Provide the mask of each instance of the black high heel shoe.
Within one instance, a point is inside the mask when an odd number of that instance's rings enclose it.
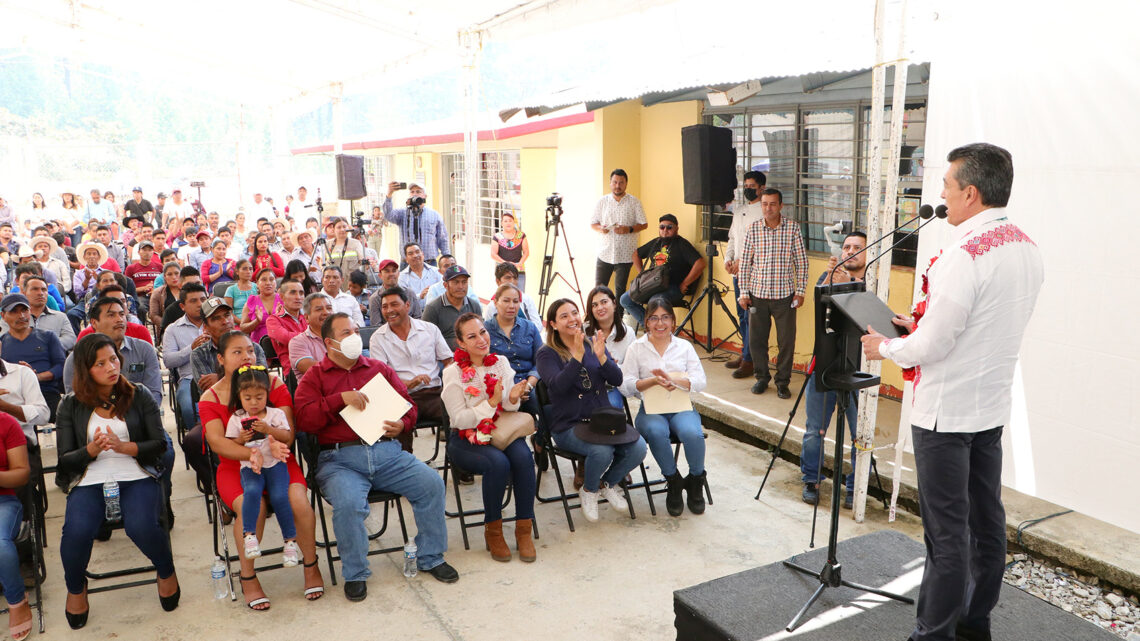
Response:
[[[166,597],[159,595],[160,603],[164,611],[169,612],[174,610],[178,607],[181,593],[180,584],[173,595],[165,596]]]
[[[68,612],[65,604],[65,617],[71,629],[75,630],[83,628],[87,623],[89,612],[89,603],[88,605],[88,609],[81,613],[76,613]],[[86,581],[83,590],[83,594],[86,599],[86,592],[87,588]]]

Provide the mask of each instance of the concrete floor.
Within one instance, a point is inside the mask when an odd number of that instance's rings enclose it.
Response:
[[[560,504],[538,504],[538,562],[495,563],[483,548],[481,528],[469,530],[473,549],[464,551],[457,520],[449,519],[449,561],[462,575],[458,584],[444,585],[425,574],[405,580],[400,555],[373,556],[368,600],[352,604],[343,597],[342,582],[332,587],[322,556],[327,591],[324,598],[311,604],[303,600],[301,568],[261,572],[261,584],[274,602],[269,613],[247,611],[242,601],[214,600],[209,572],[212,563],[211,526],[206,522],[203,502],[179,456],[175,472],[173,547],[183,594],[178,611],[162,613],[153,585],[91,595],[91,616],[85,630],[71,632],[63,617],[64,591],[58,546],[65,497],[49,481],[47,580],[44,586],[47,638],[122,639],[287,639],[315,633],[349,639],[391,638],[488,640],[532,632],[546,640],[590,638],[636,640],[674,638],[672,591],[788,557],[808,549],[813,510],[800,501],[799,469],[779,460],[760,501],[752,500],[770,455],[711,431],[707,441],[707,465],[714,502],[703,515],[674,518],[664,513],[664,496],[657,496],[658,515],[651,517],[644,493],[634,494],[636,521],[603,505],[599,523],[589,523],[575,510],[576,533],[569,533]],[[880,505],[869,509],[866,522],[857,525],[844,510],[840,528],[841,540],[887,527],[920,538],[918,518],[901,512],[898,521],[889,525]],[[90,568],[99,570],[140,564],[144,560],[121,530],[107,543],[96,543]],[[771,391],[752,403],[764,414],[785,416],[791,401],[779,401]],[[815,546],[826,546],[828,500],[821,503]],[[463,488],[465,506],[481,505],[478,485]],[[418,438],[416,452],[431,451],[430,435]],[[279,544],[276,526],[267,527],[266,545]],[[548,474],[541,485],[546,495],[556,491],[554,479]],[[393,546],[399,535],[385,534],[378,543]],[[646,456],[651,479],[660,476],[655,463]],[[858,581],[858,568],[850,567],[847,577]],[[415,531],[410,509],[405,507],[410,531]],[[173,419],[166,411],[167,429],[173,433]],[[706,367],[726,371],[715,361]],[[797,601],[808,594],[787,595]]]

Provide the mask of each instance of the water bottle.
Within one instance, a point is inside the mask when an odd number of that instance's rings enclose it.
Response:
[[[409,541],[404,548],[404,576],[408,578],[413,578],[418,574],[417,559],[417,547],[414,541]]]
[[[120,489],[117,481],[110,479],[103,484],[103,491],[105,502],[105,518],[107,521],[116,522],[121,519],[120,496]]]
[[[43,429],[40,433],[39,438],[40,444],[42,449],[54,449],[55,445],[54,428],[50,426]]]
[[[211,569],[211,578],[213,582],[216,599],[223,599],[229,597],[229,587],[226,578],[226,567],[221,557],[216,556],[215,561]]]

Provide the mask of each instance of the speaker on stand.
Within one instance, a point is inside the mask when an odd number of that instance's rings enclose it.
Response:
[[[736,185],[736,152],[732,145],[732,133],[730,129],[708,125],[696,125],[682,128],[682,158],[684,193],[684,202],[718,208],[734,200]],[[732,219],[731,214],[710,211],[705,224],[708,241],[705,247],[708,273],[705,288],[693,301],[687,314],[677,326],[676,333],[692,321],[699,306],[708,297],[705,342],[701,343],[693,336],[694,341],[710,353],[741,332],[736,316],[723,301],[723,295],[730,291],[728,287],[712,277],[713,259],[719,254],[715,241],[727,241],[727,231]],[[725,338],[714,342],[713,335],[714,306],[719,306],[733,325],[734,331]]]

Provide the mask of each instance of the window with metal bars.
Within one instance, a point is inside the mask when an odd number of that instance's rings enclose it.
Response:
[[[826,106],[793,106],[782,108],[706,110],[706,123],[731,129],[737,154],[737,179],[740,184],[746,171],[757,170],[765,173],[768,187],[779,189],[783,195],[785,216],[799,222],[809,251],[829,252],[823,228],[842,220],[852,220],[856,229],[866,230],[869,186],[868,159],[870,148],[870,105],[864,101]],[[896,225],[916,215],[921,196],[926,107],[924,101],[914,101],[905,105]],[[915,234],[896,249],[892,264],[914,267],[918,239]],[[883,140],[884,156],[888,150],[890,106],[884,115]],[[887,159],[880,169],[885,180]],[[740,187],[737,191],[737,202],[743,202]]]
[[[366,208],[362,208],[365,212],[365,218],[370,217],[372,207],[381,206],[387,193],[387,188],[392,176],[393,157],[389,155],[383,156],[365,156],[364,161],[364,176],[367,195],[365,199]]]
[[[481,152],[479,172],[480,196],[476,219],[475,239],[477,243],[488,244],[501,227],[501,215],[510,211],[518,220],[521,216],[521,177],[520,152],[516,150],[503,151]],[[443,172],[447,180],[444,192],[444,217],[449,229],[457,241],[465,237],[466,231],[464,217],[466,197],[464,155],[459,153],[442,155]]]

